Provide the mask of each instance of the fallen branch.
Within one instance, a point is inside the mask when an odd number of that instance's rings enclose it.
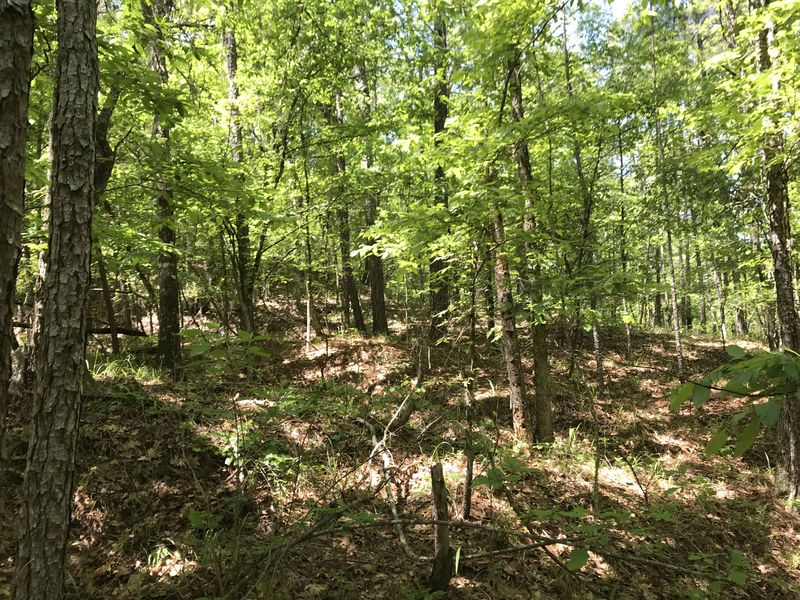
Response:
[[[138,337],[148,337],[147,333],[143,331],[135,329],[123,327],[116,327],[115,330],[109,327],[94,327],[87,330],[87,334],[111,334],[114,330],[117,334]],[[22,329],[29,329],[32,327],[30,323],[16,321],[12,322],[12,327]]]

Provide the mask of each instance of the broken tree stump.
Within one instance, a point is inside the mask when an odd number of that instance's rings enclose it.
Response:
[[[437,463],[430,468],[431,475],[433,506],[433,516],[436,521],[434,543],[434,561],[429,583],[430,590],[446,592],[449,588],[449,584],[453,568],[453,551],[450,545],[449,518],[448,509],[448,494],[444,479],[443,470],[441,463]]]

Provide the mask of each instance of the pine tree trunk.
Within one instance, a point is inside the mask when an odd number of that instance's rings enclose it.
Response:
[[[43,259],[43,277],[33,335],[36,339],[33,409],[27,463],[22,490],[14,600],[59,600],[63,594],[64,571],[71,510],[73,480],[78,434],[85,353],[87,297],[91,281],[91,228],[94,199],[95,148],[94,144],[98,86],[98,65],[96,35],[96,2],[92,0],[58,0],[56,77],[51,126],[51,150],[50,183],[46,209],[49,232],[48,248]]]
[[[11,3],[7,0],[0,0],[0,58],[0,89],[5,91],[0,96],[0,210],[2,214],[0,221],[0,470],[5,460],[5,427],[9,397],[9,383],[12,371],[11,360],[14,338],[12,324],[18,263],[21,252],[21,227],[24,214],[24,184],[28,119],[28,105],[34,22],[30,0]]]

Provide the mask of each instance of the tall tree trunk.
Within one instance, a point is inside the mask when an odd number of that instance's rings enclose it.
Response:
[[[777,314],[780,327],[780,337],[782,348],[800,352],[800,325],[795,303],[790,215],[789,176],[784,151],[783,133],[775,119],[765,125],[766,133],[762,146],[762,158],[765,172],[766,188],[765,206],[769,224],[769,244],[773,262]],[[790,502],[800,498],[800,401],[795,394],[789,394],[785,398],[779,425],[781,440],[776,482],[778,489],[788,494]],[[760,30],[757,41],[758,71],[769,74],[773,63],[769,50],[776,29],[770,19],[769,24]],[[765,9],[770,0],[753,0],[754,8]],[[776,115],[786,111],[784,107],[776,106],[771,114]],[[772,75],[773,92],[777,92],[778,78]]]
[[[247,215],[240,211],[236,214],[231,237],[231,256],[237,283],[237,296],[240,327],[247,332],[256,333],[254,291],[257,274],[254,269],[250,238],[250,231]],[[243,138],[241,116],[239,105],[239,91],[237,81],[238,53],[235,29],[229,23],[223,34],[223,45],[225,54],[228,89],[227,95],[230,106],[229,141],[231,159],[234,164],[240,164],[243,160]]]
[[[656,170],[659,174],[662,206],[671,207],[664,170],[665,166],[665,144],[661,129],[661,124],[657,109],[660,103],[658,97],[658,75],[655,39],[655,19],[651,19],[652,23],[651,36],[652,88],[653,97],[656,105],[656,110],[653,118],[655,127],[657,149],[656,162]],[[682,382],[685,378],[685,371],[681,335],[681,317],[678,306],[676,277],[673,252],[671,228],[667,227],[667,244],[669,279],[669,301],[672,314],[674,340],[678,377]],[[672,210],[668,210],[667,218],[672,216]]]
[[[0,84],[0,145],[0,234],[0,471],[6,458],[5,443],[5,427],[9,396],[9,385],[12,369],[11,356],[15,341],[13,333],[12,323],[18,262],[21,252],[21,227],[24,214],[24,184],[28,119],[28,106],[34,23],[31,2],[0,0]]]
[[[716,265],[714,267],[714,275],[718,307],[718,323],[722,340],[723,347],[727,345],[728,339],[726,321],[726,293],[723,284],[723,280],[720,272]]]
[[[684,274],[683,278],[684,284],[683,308],[685,325],[688,330],[692,330],[694,324],[691,295],[691,263],[690,238],[688,233],[684,239]]]
[[[674,339],[678,377],[680,381],[685,381],[685,369],[682,345],[681,332],[681,318],[678,305],[676,280],[674,263],[671,231],[667,228],[667,249],[670,280],[670,298],[672,313]]]
[[[575,272],[580,275],[584,265],[591,267],[594,257],[592,222],[592,217],[594,202],[594,179],[597,173],[597,168],[591,180],[587,176],[584,167],[583,147],[581,141],[576,137],[573,141],[573,155],[580,188],[582,205],[582,212],[580,224],[581,235],[575,267]],[[593,346],[595,361],[595,371],[598,390],[602,392],[604,385],[604,370],[602,360],[602,351],[596,314],[597,296],[593,285],[589,299],[592,314],[591,323]],[[567,19],[565,13],[563,24],[563,38],[562,43],[566,89],[568,97],[572,99],[574,95],[571,77],[571,68],[567,29]],[[570,376],[574,368],[579,337],[582,333],[579,327],[580,315],[580,305],[577,303],[574,321],[573,340],[569,371]],[[598,147],[598,165],[600,151]]]
[[[34,392],[30,437],[19,522],[19,535],[13,598],[17,600],[59,600],[63,594],[64,571],[70,518],[74,469],[78,434],[85,353],[87,297],[91,281],[91,228],[94,200],[95,149],[94,144],[98,86],[98,65],[96,35],[96,2],[92,0],[57,0],[57,34],[58,40],[50,149],[52,159],[46,212],[49,230],[49,240],[42,267],[43,277],[33,335],[36,339]]]
[[[622,129],[618,124],[618,146],[619,168],[619,185],[622,202],[620,208],[620,227],[619,231],[620,239],[620,262],[623,274],[625,278],[625,284],[627,284],[627,272],[628,260],[626,236],[627,232],[626,227],[625,192],[625,180]],[[624,323],[626,338],[626,357],[630,357],[632,349],[632,335],[630,318],[626,296],[623,290],[622,299],[622,306]]]
[[[449,112],[449,88],[447,72],[447,27],[440,5],[434,20],[434,100],[434,148],[441,147],[441,137],[444,133]],[[449,306],[450,302],[446,260],[441,257],[434,257],[430,263],[431,316],[430,342],[434,345],[447,335]],[[448,203],[444,166],[440,162],[436,167],[434,175],[434,205],[447,207]]]
[[[384,334],[389,332],[385,301],[385,277],[383,259],[379,254],[372,252],[366,258],[366,267],[369,277],[372,319],[372,334]],[[362,65],[356,68],[356,86],[360,96],[359,112],[362,120],[366,123],[371,119],[371,97],[366,72]],[[373,190],[368,190],[364,198],[365,216],[365,223],[368,229],[373,226],[377,217],[378,199]],[[371,144],[367,143],[362,159],[362,167],[366,172],[372,167],[372,153]],[[365,241],[371,246],[376,241],[371,237],[367,237]]]
[[[157,201],[158,216],[160,221],[159,232],[159,239],[162,245],[158,258],[158,286],[159,292],[158,315],[159,328],[158,339],[158,353],[162,366],[176,377],[182,362],[180,334],[180,304],[178,270],[178,255],[176,249],[176,235],[174,227],[174,208],[172,183],[161,165],[169,163],[170,149],[170,127],[162,121],[159,116],[155,116],[153,124],[153,136],[159,146],[159,164],[156,168],[156,184],[159,190]],[[166,40],[160,24],[161,20],[169,14],[172,8],[172,0],[154,0],[152,4],[145,0],[142,6],[146,21],[154,28],[156,35],[151,50],[151,65],[165,87],[168,82],[168,74],[166,58]]]
[[[108,137],[111,123],[111,119],[120,95],[119,87],[114,86],[110,90],[100,111],[97,116],[95,124],[95,169],[93,179],[96,203],[102,201],[106,214],[113,219],[113,209],[107,201],[102,198],[112,174],[116,159],[116,151],[111,147]],[[112,354],[117,355],[120,351],[120,347],[113,298],[106,271],[105,262],[101,246],[97,243],[97,258],[98,272],[111,338]]]
[[[362,311],[356,281],[354,276],[351,258],[351,246],[349,216],[348,206],[344,198],[339,198],[339,204],[336,209],[338,228],[340,258],[342,265],[343,283],[342,287],[343,291],[342,305],[344,324],[349,326],[351,309],[355,327],[363,333],[367,332]],[[335,107],[329,109],[329,121],[341,128],[344,120],[341,104],[341,95],[336,93]],[[338,152],[335,157],[335,164],[337,175],[341,180],[345,177],[346,167],[345,156]],[[343,190],[343,183],[340,183],[339,189]]]
[[[530,265],[530,257],[533,252],[542,253],[541,244],[533,244],[529,241],[534,234],[535,221],[533,216],[532,185],[532,172],[527,141],[523,138],[513,145],[513,154],[517,164],[519,177],[525,194],[525,211],[523,219],[523,229],[526,241],[523,247],[525,254],[525,276],[521,278],[524,286],[530,294],[531,300],[537,310],[541,308],[544,297],[542,281],[541,261],[537,260],[535,265]],[[536,427],[535,434],[538,442],[550,442],[554,439],[552,423],[552,415],[549,356],[547,336],[548,332],[548,323],[544,314],[537,314],[532,325],[532,341],[534,361],[534,375]],[[511,94],[511,113],[513,122],[521,122],[524,118],[524,105],[521,80],[519,73],[519,57],[517,48],[510,48],[512,57],[509,61],[508,68],[509,90]]]
[[[112,354],[116,356],[120,351],[117,323],[112,293],[110,288],[102,250],[98,245],[97,250],[97,256],[98,274],[100,281],[102,294],[106,312],[107,323],[110,331],[112,350]]]
[[[518,439],[525,439],[530,442],[534,442],[534,429],[526,399],[526,389],[515,322],[515,308],[512,291],[511,279],[505,245],[506,241],[503,220],[499,207],[495,207],[495,217],[493,226],[495,266],[495,282],[499,315],[501,322],[503,346],[509,385],[510,404],[514,434]]]
[[[699,312],[699,318],[701,326],[705,330],[707,323],[707,305],[705,281],[703,270],[703,265],[699,247],[695,246],[695,261],[697,273],[698,287],[700,297]]]
[[[655,281],[657,290],[653,296],[653,315],[652,322],[655,327],[663,327],[664,320],[663,315],[662,298],[663,292],[661,288],[661,278],[663,258],[663,245],[659,244],[654,263],[656,268],[655,277]]]

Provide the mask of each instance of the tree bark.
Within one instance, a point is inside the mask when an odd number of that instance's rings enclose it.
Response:
[[[159,237],[162,247],[158,259],[158,281],[159,297],[158,310],[159,332],[157,349],[162,366],[176,378],[182,362],[180,334],[180,304],[178,270],[178,255],[176,249],[176,233],[174,227],[174,208],[172,183],[160,165],[156,168],[156,184],[160,191],[157,198],[158,216],[160,220]],[[171,0],[155,0],[152,4],[147,1],[143,2],[142,8],[146,21],[156,30],[156,38],[151,47],[151,62],[153,70],[159,75],[162,85],[166,86],[169,78],[165,54],[166,40],[159,21],[168,15],[172,7]],[[153,136],[160,145],[160,164],[169,162],[170,146],[170,126],[157,115],[153,123]]]
[[[96,2],[92,0],[58,0],[56,77],[51,126],[51,163],[46,215],[49,229],[48,249],[43,257],[41,294],[34,326],[36,342],[32,422],[22,497],[14,593],[14,600],[59,600],[63,594],[64,570],[71,509],[74,468],[78,435],[85,352],[87,297],[91,281],[91,227],[94,201],[95,133],[98,85],[98,65],[96,35]]]
[[[12,370],[12,351],[15,340],[11,323],[13,315],[18,262],[21,254],[21,227],[24,214],[24,185],[31,56],[32,58],[34,20],[30,1],[18,1],[0,0],[0,210],[2,214],[0,221],[0,469],[5,461],[5,426],[10,392],[9,386]]]

